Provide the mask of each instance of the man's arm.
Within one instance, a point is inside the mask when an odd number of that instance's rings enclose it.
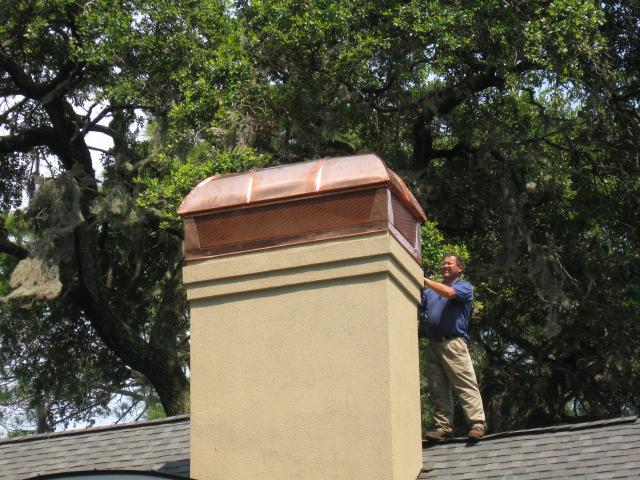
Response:
[[[447,298],[452,299],[456,298],[457,294],[455,289],[442,283],[429,279],[425,277],[424,280],[424,286],[430,288],[435,291],[439,295]]]

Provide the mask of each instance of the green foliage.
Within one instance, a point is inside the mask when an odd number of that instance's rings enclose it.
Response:
[[[395,166],[403,168],[411,157],[417,160],[423,151],[413,149],[415,130],[424,119],[435,119],[431,127],[434,144],[439,148],[450,147],[463,140],[468,145],[472,139],[466,132],[451,128],[447,115],[462,99],[474,105],[483,101],[479,91],[513,85],[540,88],[579,70],[575,64],[575,52],[579,49],[581,60],[590,61],[602,50],[598,27],[602,21],[602,11],[595,5],[578,1],[552,2],[551,6],[529,1],[505,8],[502,2],[419,2],[331,2],[317,1],[301,3],[295,0],[282,0],[270,2],[242,2],[237,14],[245,22],[250,51],[261,74],[251,94],[260,98],[260,110],[251,113],[261,120],[256,134],[261,144],[268,145],[285,159],[332,153],[349,153],[352,148],[374,150]],[[464,122],[467,128],[478,124]],[[568,12],[580,11],[580,17]],[[349,142],[334,141],[345,137]]]
[[[61,375],[57,382],[38,382],[33,370],[17,370],[17,358],[31,355],[20,340],[13,349],[2,345],[9,383],[29,405],[34,400],[39,408],[56,401],[76,406],[69,415],[58,409],[50,415],[37,415],[38,428],[51,428],[56,423],[84,419],[105,413],[105,401],[128,384],[136,369],[149,379],[170,414],[188,409],[188,380],[185,372],[188,347],[188,316],[179,271],[181,248],[179,232],[164,230],[154,213],[139,206],[137,200],[144,188],[132,178],[155,161],[148,153],[168,136],[169,111],[193,89],[186,71],[196,76],[217,62],[212,56],[202,63],[204,52],[232,43],[225,2],[117,2],[106,0],[74,2],[29,0],[22,2],[3,1],[0,7],[0,83],[2,134],[0,138],[0,169],[10,175],[0,183],[3,209],[19,206],[23,191],[30,195],[24,215],[27,235],[17,236],[4,225],[0,230],[1,250],[23,259],[15,274],[22,279],[22,288],[11,292],[31,303],[42,330],[27,322],[5,324],[19,338],[37,338],[43,347],[39,354]],[[106,351],[94,363],[82,364],[59,350],[69,343],[52,344],[44,332],[56,325],[72,340],[82,331],[91,352]],[[24,282],[40,275],[17,275],[31,265],[50,265],[61,285],[57,297]],[[90,154],[89,132],[110,136],[114,146],[103,153],[104,178],[97,178]],[[81,393],[87,398],[100,393],[100,402],[81,402],[75,393],[56,384],[73,385],[72,373],[97,380]],[[161,126],[156,137],[139,139],[134,131],[150,121]],[[233,58],[221,58],[216,71],[226,72]],[[210,111],[216,113],[215,105],[203,101]],[[183,152],[191,145],[181,137]],[[6,284],[8,272],[3,272],[2,284]],[[221,75],[218,86],[228,83]],[[78,354],[88,353],[79,345]],[[6,309],[18,307],[15,301]]]
[[[251,89],[262,100],[255,145],[272,152],[279,161],[351,152],[351,148],[376,151],[406,179],[438,225],[426,224],[423,234],[425,267],[434,272],[442,252],[458,246],[463,256],[471,257],[466,273],[477,288],[473,333],[478,367],[492,428],[500,430],[563,421],[568,401],[576,399],[580,415],[615,416],[638,408],[629,381],[618,376],[621,372],[637,380],[634,346],[621,354],[611,345],[591,356],[603,332],[587,325],[596,324],[612,339],[623,330],[636,338],[637,310],[607,316],[604,311],[620,311],[615,305],[636,305],[637,230],[637,158],[637,68],[638,8],[619,2],[596,3],[576,1],[522,2],[505,7],[504,2],[335,2],[285,0],[270,2],[242,2],[238,14],[247,26],[251,54],[262,75]],[[615,275],[603,265],[623,263]],[[616,401],[600,392],[615,390]],[[335,143],[335,138],[350,138],[347,143]],[[614,288],[606,287],[617,277]]]
[[[155,402],[147,412],[144,417],[148,420],[153,420],[162,418],[166,417],[166,414],[162,406],[159,402]]]
[[[465,244],[458,244],[446,243],[443,234],[438,228],[437,222],[428,219],[422,226],[421,234],[423,269],[435,278],[441,278],[438,277],[443,258],[447,254],[454,254],[458,255],[464,259],[466,266],[469,260],[469,251]]]
[[[44,404],[68,406],[57,418],[86,418],[106,410],[99,393],[129,385],[149,408],[154,403],[146,388],[152,383],[168,414],[184,412],[186,397],[169,394],[188,390],[184,369],[188,354],[188,311],[180,277],[181,225],[174,212],[188,190],[204,178],[279,163],[374,150],[409,183],[431,218],[422,229],[424,267],[436,273],[443,254],[451,250],[469,260],[465,273],[477,289],[472,331],[473,353],[491,426],[498,430],[544,425],[577,417],[602,418],[638,412],[640,279],[639,77],[640,11],[633,2],[563,0],[521,2],[485,1],[347,1],[309,0],[69,1],[26,0],[0,3],[0,81],[2,136],[0,140],[0,290],[7,295],[10,273],[25,254],[56,264],[62,288],[57,299],[31,299],[32,310],[19,313],[16,302],[0,306],[4,336],[0,351],[8,380],[0,396],[33,402],[34,416]],[[102,155],[103,177],[97,178],[89,155],[87,133],[108,134],[114,145]],[[49,341],[65,335],[71,340],[59,344],[89,356],[87,365]],[[68,372],[77,372],[85,392],[76,396]],[[61,376],[57,381],[38,373],[39,361]],[[30,367],[19,372],[13,366],[19,357]],[[429,419],[430,405],[424,396],[424,416]],[[19,208],[26,192],[30,208]],[[82,404],[81,396],[101,400]],[[29,341],[43,346],[32,352]]]
[[[200,182],[210,176],[242,172],[266,166],[269,160],[269,155],[257,154],[253,149],[240,147],[227,151],[218,149],[207,143],[203,142],[190,149],[184,158],[174,156],[169,158],[164,154],[159,154],[156,164],[162,168],[158,175],[157,169],[144,171],[135,181],[146,187],[137,200],[138,205],[147,210],[155,212],[161,219],[161,226],[175,226],[178,222],[177,210],[180,204],[188,193]]]

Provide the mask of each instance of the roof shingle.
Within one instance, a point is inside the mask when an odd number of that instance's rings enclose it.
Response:
[[[453,479],[516,478],[525,480],[583,478],[589,479],[622,478],[636,478],[640,463],[640,422],[636,416],[619,419],[487,435],[481,442],[471,443],[463,439],[454,439],[437,444],[426,444],[423,450],[424,470],[419,479]],[[0,440],[0,480],[22,480],[38,475],[78,471],[103,470],[124,470],[151,471],[189,478],[189,416],[181,416],[161,420]]]
[[[95,470],[125,470],[152,471],[189,478],[189,416],[181,416],[160,420],[40,435],[30,436],[0,440],[0,480],[21,480],[38,475]]]
[[[450,479],[517,478],[521,479],[604,478],[637,478],[640,464],[640,423],[636,416],[619,419],[487,435],[481,442],[471,443],[463,439],[454,439],[437,444],[425,444],[423,451],[424,470],[420,478],[439,480]]]

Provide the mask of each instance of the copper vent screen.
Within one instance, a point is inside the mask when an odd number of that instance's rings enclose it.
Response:
[[[336,195],[316,197],[287,202],[241,209],[196,217],[195,223],[200,249],[223,252],[265,246],[274,243],[273,240],[278,239],[278,244],[292,243],[285,239],[298,242],[311,235],[321,232],[328,232],[358,226],[360,232],[383,230],[385,225],[387,208],[385,189],[378,189],[352,192]],[[236,245],[243,248],[231,248]]]
[[[414,248],[418,248],[418,221],[400,201],[393,195],[391,195],[391,201],[393,213],[393,221],[394,225],[403,236]]]

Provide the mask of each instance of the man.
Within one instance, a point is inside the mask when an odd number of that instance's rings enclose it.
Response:
[[[442,266],[443,284],[425,277],[424,281],[425,289],[422,295],[422,306],[427,316],[427,335],[429,343],[425,357],[429,392],[435,407],[435,431],[427,432],[426,438],[431,441],[440,441],[452,435],[454,409],[453,404],[452,389],[458,398],[464,412],[466,420],[471,428],[467,436],[472,440],[479,440],[485,435],[486,427],[483,406],[474,370],[467,347],[468,338],[468,324],[472,309],[473,295],[473,287],[469,282],[461,279],[465,264],[459,255],[447,254],[443,260]]]

